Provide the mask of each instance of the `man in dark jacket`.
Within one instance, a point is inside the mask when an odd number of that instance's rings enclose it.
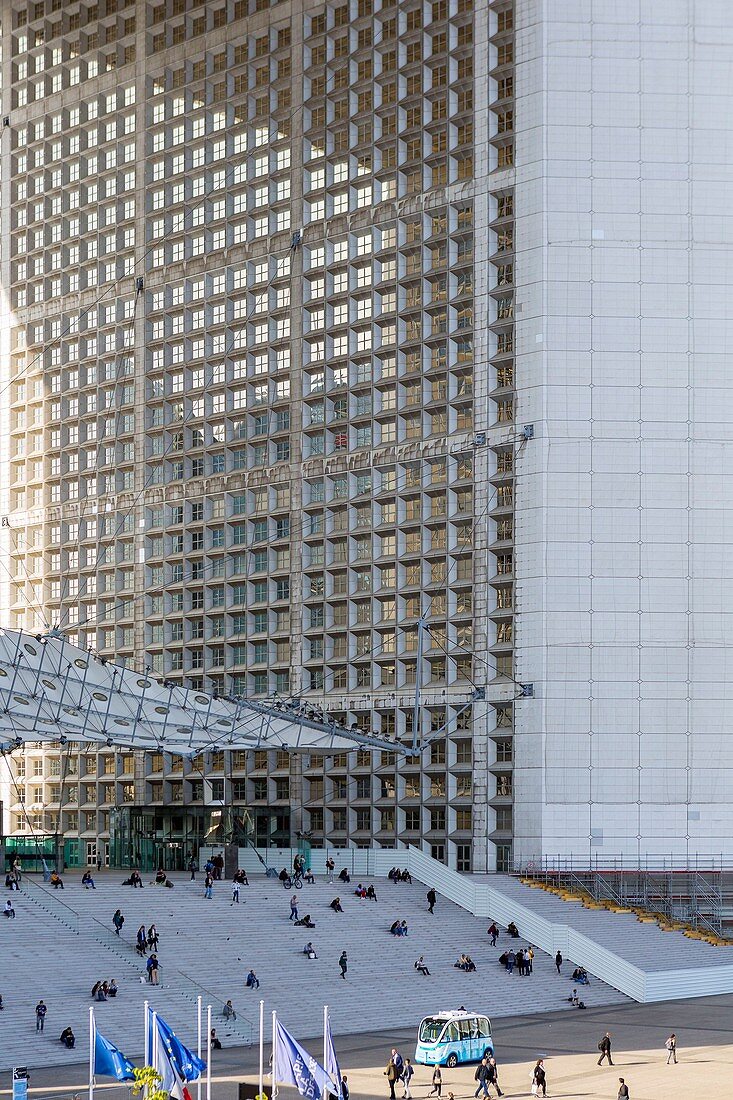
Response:
[[[502,1097],[503,1093],[499,1086],[498,1077],[498,1067],[495,1059],[492,1055],[488,1060],[488,1072],[489,1070],[488,1082],[494,1086],[497,1092],[497,1097]]]
[[[429,907],[428,911],[432,914],[434,913],[434,908],[437,900],[437,896],[435,890],[431,887],[426,895]]]
[[[607,1058],[609,1065],[613,1065],[611,1054],[611,1042],[610,1033],[606,1032],[602,1039],[598,1042],[598,1048],[600,1052],[600,1056],[597,1064],[600,1066],[605,1058]]]
[[[474,1097],[478,1097],[482,1089],[485,1097],[489,1096],[488,1086],[490,1077],[490,1073],[487,1058],[483,1058],[477,1067],[473,1078],[478,1082]]]

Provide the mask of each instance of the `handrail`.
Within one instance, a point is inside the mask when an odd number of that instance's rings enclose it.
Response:
[[[27,874],[22,877],[20,886],[22,892],[26,892],[28,896],[61,922],[65,924],[75,933],[79,934],[79,913],[73,909],[59,898],[56,890],[46,890],[36,883]],[[33,891],[28,887],[33,886]]]

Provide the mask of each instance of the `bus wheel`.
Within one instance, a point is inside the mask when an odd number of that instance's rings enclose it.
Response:
[[[451,1053],[448,1058],[446,1063],[447,1067],[451,1068],[455,1068],[458,1064],[458,1058],[455,1053]]]

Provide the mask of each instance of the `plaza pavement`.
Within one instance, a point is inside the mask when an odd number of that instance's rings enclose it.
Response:
[[[529,1071],[537,1056],[545,1056],[550,1097],[566,1100],[616,1100],[619,1075],[627,1078],[632,1100],[698,1100],[722,1100],[730,1094],[730,1080],[733,1073],[733,995],[716,997],[642,1005],[629,1003],[600,1007],[581,1013],[555,1012],[503,1019],[495,1017],[494,1033],[501,1074],[501,1083],[508,1100],[529,1095]],[[397,1045],[405,1056],[413,1054],[414,1028],[340,1036],[335,1043],[340,1062],[349,1079],[352,1100],[386,1100],[388,1090],[383,1072],[392,1045]],[[213,1058],[212,1100],[237,1100],[239,1080],[256,1081],[257,1052],[252,1048],[226,1047]],[[32,1072],[30,1100],[70,1100],[76,1094],[86,1097],[86,1066],[79,1065]],[[472,1066],[444,1072],[443,1098],[452,1090],[456,1100],[469,1100],[475,1089]],[[597,1040],[608,1029],[613,1037],[615,1067],[597,1067]],[[430,1069],[418,1066],[412,1089],[415,1100],[423,1100],[429,1091]],[[667,1066],[663,1040],[674,1029],[679,1039],[679,1064]],[[123,1086],[103,1088],[104,1100],[129,1100],[129,1090]],[[9,1096],[9,1074],[5,1072],[0,1068],[0,1097]],[[298,1100],[294,1089],[281,1089],[281,1100]],[[319,1043],[307,1044],[317,1056]]]
[[[435,915],[428,914],[424,886],[375,881],[379,902],[357,900],[351,886],[318,882],[297,892],[300,914],[311,913],[316,929],[295,928],[288,919],[290,894],[278,881],[255,876],[242,891],[242,904],[233,907],[229,882],[215,883],[213,900],[204,899],[202,877],[175,876],[173,891],[147,883],[141,891],[122,886],[123,872],[99,875],[95,892],[81,888],[79,873],[65,875],[65,891],[55,891],[35,881],[14,897],[18,918],[0,921],[0,944],[5,965],[0,985],[6,1008],[0,1015],[0,1065],[26,1064],[33,1067],[75,1063],[87,1049],[90,990],[96,980],[114,976],[121,990],[116,999],[95,1006],[98,1029],[132,1058],[142,1051],[143,1002],[147,997],[188,1045],[195,1044],[195,999],[198,992],[213,1005],[213,1022],[226,1046],[240,1045],[249,1038],[248,1022],[256,1026],[259,996],[266,1000],[267,1019],[274,1008],[297,1038],[319,1033],[324,1002],[330,1005],[335,1035],[416,1026],[423,1014],[464,1005],[503,1019],[533,1011],[562,1010],[580,1017],[565,1002],[572,988],[567,976],[557,977],[552,960],[537,951],[533,976],[507,975],[496,959],[512,940],[503,934],[493,950],[486,934],[487,923],[439,897]],[[156,923],[160,938],[161,988],[140,984],[145,965],[133,952],[138,925]],[[596,980],[581,993],[588,1006],[626,1003],[621,994]],[[45,1035],[36,1036],[33,1009],[40,996],[49,1005]],[[472,955],[479,972],[467,975],[452,965],[462,951]],[[225,1025],[220,1014],[225,999],[231,998],[240,1016],[235,1026]],[[68,1023],[77,1035],[77,1050],[65,1051],[57,1037]],[[406,919],[411,933],[405,939],[392,937],[387,929],[395,918]],[[111,917],[118,906],[126,917],[121,941],[112,932]],[[244,988],[245,975],[252,966],[262,982],[259,994]],[[349,959],[348,979],[340,980],[337,958],[345,948]],[[319,959],[310,962],[301,952],[306,940],[313,939]],[[419,976],[412,964],[423,953],[432,977]],[[334,896],[340,895],[345,913],[335,914],[327,906]],[[566,976],[572,971],[572,960],[565,960]]]

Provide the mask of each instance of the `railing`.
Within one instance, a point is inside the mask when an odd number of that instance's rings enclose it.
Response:
[[[701,873],[707,871],[733,871],[733,854],[723,853],[700,854],[696,853],[688,858],[668,853],[649,853],[639,858],[620,855],[611,855],[580,857],[547,854],[528,857],[515,861],[510,873],[517,874],[575,872],[640,872]]]
[[[75,933],[79,934],[79,914],[59,898],[57,889],[45,889],[31,878],[28,874],[24,874],[21,883],[21,891],[26,893],[33,901],[48,912]]]

